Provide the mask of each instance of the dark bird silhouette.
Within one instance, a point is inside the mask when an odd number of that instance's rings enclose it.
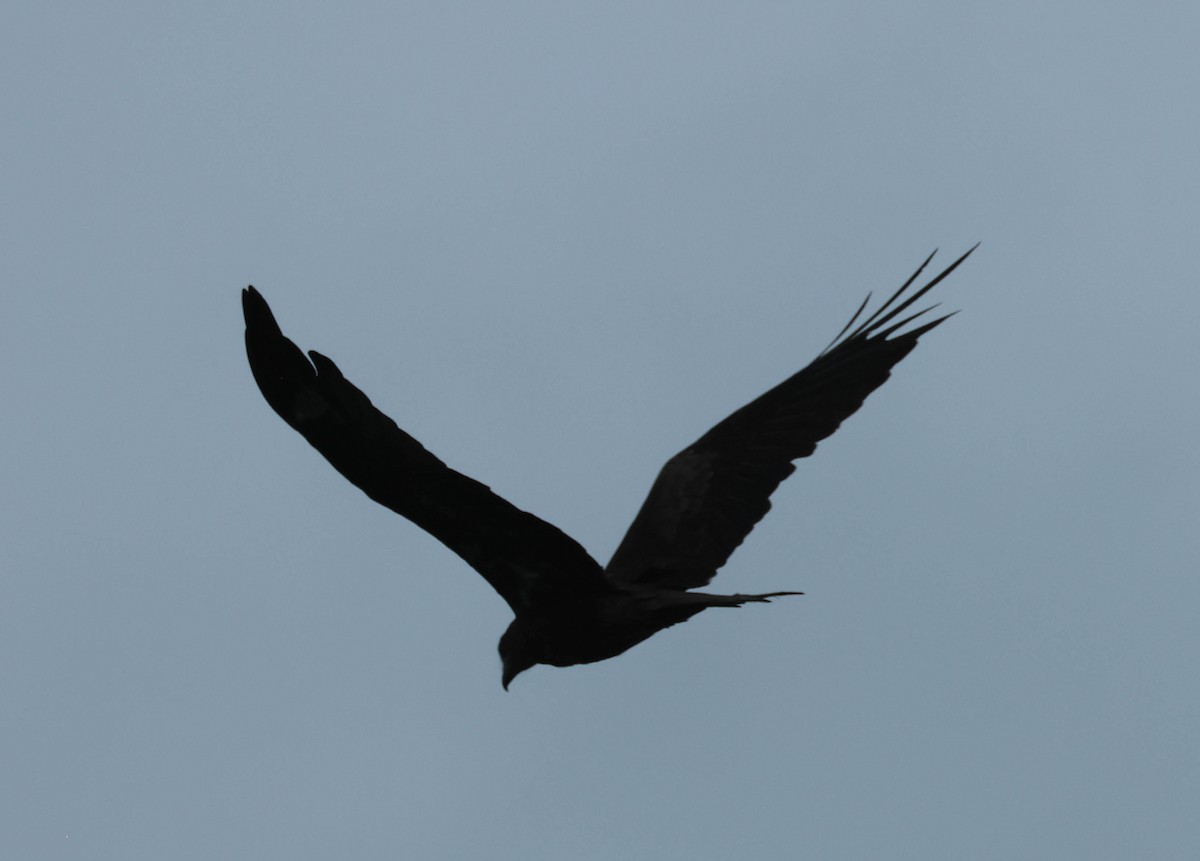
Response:
[[[908,309],[968,257],[974,247],[918,290],[908,292],[933,255],[879,308],[861,322],[870,294],[831,344],[806,367],[728,417],[666,463],[607,567],[602,568],[576,541],[552,525],[504,500],[483,484],[448,467],[380,411],[341,372],[330,359],[313,350],[306,355],[282,333],[266,301],[253,286],[243,291],[247,354],[255,380],[270,406],[349,480],[371,498],[425,529],[480,573],[510,606],[516,616],[499,641],[504,689],[520,673],[537,664],[568,666],[613,658],[661,630],[684,621],[710,607],[736,607],[798,592],[719,595],[691,590],[707,585],[770,507],[769,496],[794,470],[793,461],[807,456],[876,390],[923,336],[951,314],[902,330],[935,306],[902,317]]]

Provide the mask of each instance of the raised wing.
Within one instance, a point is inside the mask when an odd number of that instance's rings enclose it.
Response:
[[[606,568],[606,575],[616,583],[643,583],[691,589],[706,585],[769,509],[769,495],[794,471],[793,461],[812,454],[818,442],[833,434],[843,421],[859,409],[867,396],[887,380],[893,367],[915,347],[920,336],[945,320],[950,314],[901,333],[902,328],[932,308],[896,320],[972,253],[974,247],[920,289],[904,296],[931,260],[932,254],[890,299],[854,329],[869,302],[870,295],[830,345],[808,366],[725,419],[665,464],[639,512]]]
[[[344,476],[375,501],[404,516],[437,538],[479,572],[518,614],[541,598],[607,588],[600,567],[577,542],[550,524],[514,506],[480,483],[449,468],[374,406],[327,357],[311,350],[308,357],[281,332],[266,301],[252,286],[243,291],[247,354],[254,377],[268,404],[326,458]]]

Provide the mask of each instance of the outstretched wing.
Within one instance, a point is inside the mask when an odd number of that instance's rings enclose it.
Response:
[[[605,570],[608,577],[618,583],[649,583],[683,589],[705,586],[770,508],[769,496],[794,470],[793,461],[812,454],[818,442],[833,434],[843,421],[859,409],[867,396],[887,380],[893,367],[914,348],[920,336],[948,318],[944,316],[900,333],[904,326],[933,309],[929,308],[895,320],[967,258],[974,247],[920,289],[904,296],[931,260],[932,254],[890,299],[854,329],[870,299],[870,295],[831,344],[808,366],[727,418],[665,464],[642,507]]]
[[[606,586],[599,566],[578,543],[557,528],[507,502],[483,484],[451,469],[372,405],[366,396],[345,378],[330,359],[312,350],[311,360],[282,333],[266,301],[252,286],[243,291],[247,354],[255,380],[270,406],[317,449],[338,471],[372,499],[414,522],[450,548],[483,576],[517,613],[553,593],[575,594]]]

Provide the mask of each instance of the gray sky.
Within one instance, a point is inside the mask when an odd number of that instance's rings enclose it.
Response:
[[[1198,401],[1197,4],[738,3],[7,4],[0,18],[0,214],[5,431],[0,559],[0,855],[36,859],[612,858],[1181,859],[1198,857]],[[805,590],[807,597],[701,616],[607,663],[565,670],[536,667],[503,693],[495,645],[509,610],[478,576],[432,538],[363,497],[266,408],[245,366],[238,289],[255,283],[299,344],[328,353],[375,402],[449,463],[566,530],[606,561],[663,461],[722,417],[813,358],[869,290],[893,290],[935,245],[947,262],[979,239],[985,244],[937,296],[960,315],[928,337],[877,395],[776,494],[774,510],[715,581],[722,591]]]

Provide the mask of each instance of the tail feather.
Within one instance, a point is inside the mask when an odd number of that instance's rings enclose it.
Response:
[[[717,595],[708,593],[690,592],[686,594],[700,598],[705,606],[720,607],[738,607],[750,602],[769,603],[772,598],[784,596],[802,595],[805,593],[793,591],[780,591],[771,593],[753,594]]]

